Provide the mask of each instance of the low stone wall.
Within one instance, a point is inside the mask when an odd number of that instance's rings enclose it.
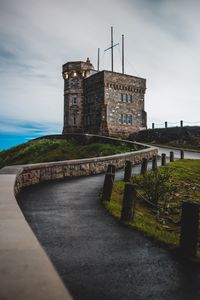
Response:
[[[131,160],[135,165],[141,162],[143,158],[151,158],[152,156],[157,154],[157,148],[153,147],[148,147],[147,149],[115,155],[109,156],[86,159],[45,163],[29,165],[20,166],[21,170],[18,175],[16,179],[15,188],[15,195],[19,192],[21,188],[27,186],[40,183],[41,182],[55,180],[63,179],[69,177],[85,176],[103,173],[106,171],[108,164],[114,164],[117,169],[124,167],[126,160]]]

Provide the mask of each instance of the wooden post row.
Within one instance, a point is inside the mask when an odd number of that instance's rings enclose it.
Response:
[[[180,151],[180,155],[181,159],[184,159],[184,150],[181,149]]]
[[[174,152],[172,151],[170,151],[170,162],[174,162]]]
[[[152,170],[154,173],[157,169],[157,157],[155,154],[152,158]]]
[[[164,166],[166,165],[166,154],[164,153],[162,153],[161,160],[161,165]]]
[[[128,183],[126,183],[125,186],[123,200],[121,215],[121,221],[125,222],[133,220],[134,216],[134,212],[136,197],[136,192],[135,185]]]
[[[141,165],[141,175],[144,175],[142,176],[146,175],[147,171],[148,162],[147,158],[143,158]]]
[[[195,257],[197,253],[198,237],[199,214],[199,205],[195,203],[187,202],[183,202],[182,205],[181,229],[180,242],[180,247],[182,254],[186,255],[187,257],[191,256]]]
[[[111,173],[106,173],[105,176],[103,188],[102,197],[102,201],[110,201],[112,193],[113,186],[114,180],[115,175]]]
[[[132,162],[128,160],[126,160],[125,164],[124,179],[125,182],[129,182],[131,180],[132,170]]]

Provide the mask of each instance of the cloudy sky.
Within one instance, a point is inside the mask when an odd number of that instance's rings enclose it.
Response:
[[[52,132],[61,132],[63,116],[63,80],[61,74],[62,64],[71,60],[85,60],[88,56],[96,68],[97,61],[97,47],[101,48],[101,69],[110,69],[110,53],[102,51],[110,45],[110,26],[114,26],[114,38],[116,43],[121,43],[121,34],[125,34],[125,73],[147,78],[146,107],[149,127],[151,122],[160,123],[166,121],[178,123],[181,119],[188,122],[200,122],[200,98],[199,94],[200,76],[200,20],[199,15],[200,5],[198,0],[84,0],[0,0],[0,130],[7,132],[31,131]],[[115,71],[121,71],[121,45],[114,49],[115,61]]]

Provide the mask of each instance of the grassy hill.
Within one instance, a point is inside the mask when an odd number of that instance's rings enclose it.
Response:
[[[200,204],[200,160],[179,160],[170,163],[163,167],[159,167],[158,173],[148,172],[146,177],[140,176],[133,176],[131,182],[135,184],[137,190],[138,196],[134,207],[135,211],[134,219],[128,223],[131,226],[140,230],[157,239],[158,240],[170,245],[176,246],[179,244],[181,212],[181,205],[184,200]],[[109,212],[118,219],[120,219],[121,214],[125,181],[115,181],[111,199],[112,200],[104,204]],[[155,201],[155,193],[159,194],[159,199],[157,203]],[[140,195],[141,195],[150,202],[148,203],[143,201]],[[157,205],[157,208],[148,204],[152,202]],[[200,226],[199,228],[199,235],[200,233]],[[164,181],[161,180],[165,177]],[[200,256],[200,250],[198,254]]]
[[[155,130],[150,129],[136,133],[132,134],[130,138],[131,140],[135,140],[139,142],[151,143],[171,146],[175,147],[193,149],[200,150],[200,127],[198,126],[187,126],[182,128],[180,127],[167,128],[157,129],[153,129]]]
[[[77,159],[93,157],[104,156],[137,150],[139,149],[135,145],[130,146],[125,143],[120,142],[116,142],[112,144],[102,139],[97,139],[89,140],[78,137],[71,137],[63,138],[62,136],[52,137],[50,136],[39,139],[33,140],[15,147],[0,152],[0,168],[9,165],[13,165],[45,162],[65,160]]]

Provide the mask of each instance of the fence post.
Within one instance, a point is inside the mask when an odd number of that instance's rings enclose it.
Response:
[[[111,173],[106,173],[105,176],[103,188],[102,197],[102,201],[110,201],[112,193],[113,186],[114,180],[115,175]]]
[[[180,155],[181,159],[184,159],[184,150],[182,148],[180,151]]]
[[[136,199],[136,189],[134,184],[126,183],[125,186],[123,198],[123,201],[121,215],[121,221],[125,222],[133,220],[134,216],[135,203]]]
[[[199,213],[199,205],[195,203],[187,202],[183,202],[182,205],[181,229],[180,242],[180,249],[183,254],[187,256],[191,256],[195,257],[197,253],[198,237],[198,233]]]
[[[152,124],[152,129],[156,128],[155,127],[155,124],[153,122]]]
[[[183,120],[181,120],[180,122],[180,126],[182,129],[183,125]]]
[[[155,154],[152,158],[152,170],[154,173],[157,169],[157,157]]]
[[[143,158],[141,165],[141,173],[140,174],[144,176],[145,174],[146,176],[147,170],[148,162],[147,158]]]
[[[170,162],[174,162],[174,152],[172,151],[170,151]]]
[[[161,165],[164,166],[166,165],[166,154],[164,153],[162,153],[161,160]]]
[[[125,164],[124,179],[125,182],[129,182],[131,180],[132,170],[132,162],[128,160],[126,160]]]
[[[165,122],[165,128],[169,127],[168,126],[167,122]]]
[[[106,174],[107,173],[112,173],[114,176],[115,179],[115,173],[116,169],[115,165],[111,164],[109,164],[107,168]]]

